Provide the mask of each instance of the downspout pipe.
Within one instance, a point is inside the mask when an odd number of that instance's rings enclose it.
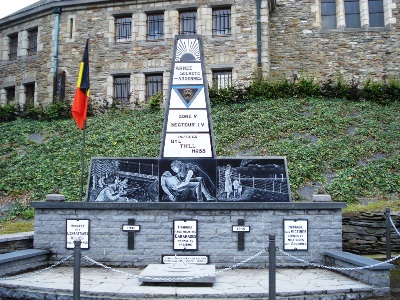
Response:
[[[257,50],[258,54],[257,65],[258,77],[259,81],[261,80],[262,76],[262,67],[261,52],[262,48],[261,37],[261,0],[256,0],[256,7],[257,15],[256,13],[257,21]]]
[[[53,61],[53,100],[54,100],[57,94],[57,81],[58,61],[58,55],[59,35],[59,31],[60,17],[62,12],[62,8],[60,7],[55,7],[53,11],[54,15],[55,15],[54,40],[54,45],[53,56],[54,54]]]

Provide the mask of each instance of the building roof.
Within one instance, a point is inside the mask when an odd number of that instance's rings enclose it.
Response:
[[[19,10],[8,15],[3,18],[4,19],[8,18],[12,16],[19,15],[25,12],[28,12],[33,9],[42,7],[48,4],[56,2],[61,2],[68,1],[70,0],[41,0],[34,3]]]
[[[106,0],[40,0],[3,18],[0,19],[0,27],[7,26],[8,23],[19,22],[23,19],[30,16],[40,14],[44,12],[51,12],[57,7],[76,6],[95,3],[104,2],[109,2]]]

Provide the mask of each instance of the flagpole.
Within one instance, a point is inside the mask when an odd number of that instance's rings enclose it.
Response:
[[[81,162],[81,170],[80,187],[80,201],[82,201],[83,195],[83,179],[84,169],[85,151],[85,145],[86,127],[86,122],[82,131],[82,145]]]

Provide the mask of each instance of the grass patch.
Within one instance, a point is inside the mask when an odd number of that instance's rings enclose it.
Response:
[[[390,208],[391,212],[395,212],[400,211],[400,201],[378,201],[378,202],[367,204],[369,205],[354,204],[350,204],[345,208],[343,210],[344,213],[369,212],[380,212],[383,214],[386,210],[386,208]]]
[[[34,227],[33,220],[29,221],[12,220],[8,221],[0,222],[0,234],[9,234],[22,232],[26,232],[33,231]]]

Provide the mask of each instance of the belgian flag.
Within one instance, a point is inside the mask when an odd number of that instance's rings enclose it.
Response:
[[[75,94],[72,106],[72,115],[77,125],[80,129],[84,129],[86,121],[89,96],[90,92],[89,71],[89,51],[88,47],[89,43],[89,39],[88,38],[86,45],[82,61],[80,65],[79,75]]]

